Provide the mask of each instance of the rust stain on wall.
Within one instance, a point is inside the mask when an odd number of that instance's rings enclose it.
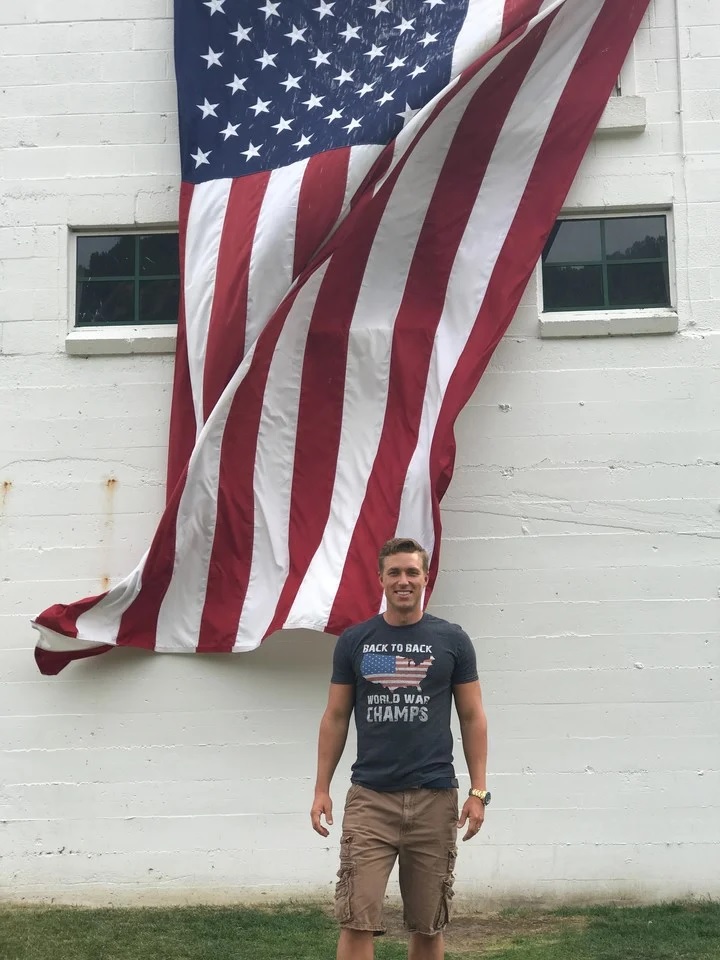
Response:
[[[101,587],[103,592],[109,590],[110,586],[110,579],[107,575],[103,575],[100,579],[101,583]]]
[[[0,509],[4,509],[8,496],[13,485],[11,480],[4,480],[0,489]]]

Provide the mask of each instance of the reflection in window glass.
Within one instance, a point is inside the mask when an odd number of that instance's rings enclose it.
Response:
[[[176,322],[179,299],[179,269],[178,238],[176,233],[159,234],[133,234],[86,236],[77,238],[77,267],[76,326],[135,324],[163,324]]]
[[[593,262],[599,262],[601,258],[601,235],[600,224],[598,220],[570,220],[558,222],[546,248],[544,259],[546,263]]]
[[[605,227],[605,237],[606,255],[608,259],[651,259],[667,257],[667,242],[665,217],[637,217],[635,218],[620,218],[607,221]]]
[[[638,307],[667,307],[671,306],[668,254],[667,221],[664,215],[615,217],[558,221],[547,242],[542,260],[544,307],[545,311],[615,309]]]

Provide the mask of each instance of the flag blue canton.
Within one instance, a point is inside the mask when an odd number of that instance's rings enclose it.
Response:
[[[263,0],[175,0],[175,36],[182,179],[195,183],[222,177],[235,177],[276,168],[338,147],[389,143],[411,116],[449,82],[453,49],[467,10],[468,0],[335,0]]]
[[[395,656],[375,654],[368,653],[363,656],[361,667],[361,672],[365,677],[376,675],[393,675],[396,671],[397,664]]]

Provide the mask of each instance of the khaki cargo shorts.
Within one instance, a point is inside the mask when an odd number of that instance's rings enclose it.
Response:
[[[457,846],[458,795],[456,789],[436,790],[422,788],[388,793],[375,791],[353,783],[348,793],[342,827],[340,862],[335,897],[335,913],[341,927],[384,934],[383,905],[388,878],[397,857],[399,861],[399,881],[403,904],[405,925],[409,931],[429,935],[442,930],[449,921]]]

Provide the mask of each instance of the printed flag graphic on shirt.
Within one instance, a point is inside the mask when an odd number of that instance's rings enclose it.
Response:
[[[425,678],[434,658],[430,657],[418,663],[407,657],[368,653],[363,656],[361,664],[361,672],[365,679],[371,682],[376,683],[392,691],[405,687],[414,687],[421,689],[420,684]]]
[[[439,565],[440,503],[454,469],[453,426],[511,319],[610,94],[649,0],[264,0],[176,0],[175,27],[183,179],[180,215],[182,296],[170,432],[167,505],[149,550],[132,573],[102,596],[50,608],[38,617],[37,663],[44,673],[56,673],[71,660],[123,644],[161,651],[246,651],[281,627],[307,627],[334,633],[379,611],[382,598],[375,571],[378,546],[391,535],[413,536],[431,551],[429,596]]]

